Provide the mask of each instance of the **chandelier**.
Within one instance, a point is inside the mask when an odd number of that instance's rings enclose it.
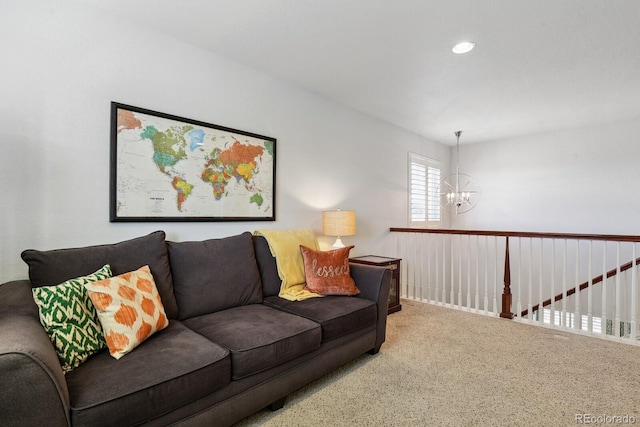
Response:
[[[451,212],[458,214],[467,212],[475,206],[480,196],[480,189],[476,181],[470,176],[459,172],[459,139],[462,132],[456,130],[455,135],[457,139],[456,150],[456,173],[445,178],[441,181],[439,190],[441,206]]]

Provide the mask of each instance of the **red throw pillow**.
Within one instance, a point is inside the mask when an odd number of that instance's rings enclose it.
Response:
[[[349,260],[349,252],[354,247],[353,245],[338,249],[329,251],[317,251],[301,245],[300,248],[304,264],[306,284],[305,289],[312,292],[323,295],[356,295],[361,292],[356,286],[354,280],[350,277]]]

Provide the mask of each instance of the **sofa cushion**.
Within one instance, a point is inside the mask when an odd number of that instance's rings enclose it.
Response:
[[[202,241],[182,242],[167,242],[169,255],[180,319],[185,319],[242,305],[262,303],[262,289],[259,270],[256,262],[251,234],[246,232],[236,236]]]
[[[353,245],[329,251],[318,251],[301,245],[300,250],[303,258],[305,273],[306,284],[304,289],[322,295],[356,295],[361,292],[356,286],[354,281],[350,274],[349,263],[349,252],[354,247]]]
[[[66,376],[70,399],[72,425],[110,426],[117,425],[134,425],[169,412],[209,394],[229,384],[231,376],[231,363],[228,351],[187,328],[180,321],[172,321],[170,325],[143,343],[133,352],[119,360],[113,359],[106,350],[98,353]]]
[[[322,328],[322,341],[325,342],[342,336],[366,327],[375,325],[377,320],[377,307],[374,302],[364,298],[341,296],[328,296],[296,302],[286,300],[277,296],[265,297],[264,304],[308,319],[320,324]]]
[[[261,277],[263,288],[263,297],[278,295],[280,291],[282,283],[282,280],[279,276],[276,259],[272,254],[267,241],[264,236],[258,236],[254,235],[253,238],[255,254]]]
[[[63,372],[68,373],[89,358],[89,356],[105,347],[105,342],[100,322],[95,308],[90,299],[87,291],[83,285],[87,283],[97,281],[111,277],[111,270],[109,265],[105,265],[101,269],[90,275],[68,280],[58,285],[32,288],[33,299],[38,307],[40,322],[51,339],[61,364]]]
[[[34,286],[55,285],[76,277],[83,276],[94,272],[106,264],[110,265],[114,275],[125,273],[139,268],[144,265],[149,265],[154,278],[166,312],[169,318],[177,318],[178,311],[174,295],[171,273],[165,240],[165,232],[157,231],[148,235],[114,244],[91,246],[76,248],[52,250],[48,251],[26,250],[21,253],[22,259],[29,265],[29,278]]]
[[[211,314],[189,319],[183,322],[189,327],[229,350],[232,358],[232,377],[234,381],[279,365],[294,359],[319,347],[321,340],[321,328],[317,323],[261,304],[252,304],[233,308]]]
[[[168,321],[152,276],[148,266],[144,266],[137,270],[84,285],[97,311],[107,345],[111,356],[118,359],[131,351],[154,333],[167,327]]]

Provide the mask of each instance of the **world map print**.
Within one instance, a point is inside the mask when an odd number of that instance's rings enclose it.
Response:
[[[111,111],[117,120],[112,120],[112,148],[115,152],[115,192],[112,196],[112,220],[274,220],[275,152],[275,139],[200,123],[131,107],[116,104]]]

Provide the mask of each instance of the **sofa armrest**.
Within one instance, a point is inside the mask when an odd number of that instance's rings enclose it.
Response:
[[[357,297],[368,299],[377,303],[377,310],[376,343],[375,348],[370,351],[374,354],[378,352],[386,337],[386,324],[387,318],[389,297],[392,275],[391,271],[385,267],[368,265],[362,264],[350,263],[350,269],[351,275],[361,292]]]
[[[28,280],[10,282],[0,285],[0,383],[3,391],[0,395],[0,414],[2,414],[2,424],[11,426],[36,425],[63,426],[69,425],[69,396],[65,379],[53,345],[39,321],[37,308],[31,296],[31,285]]]

